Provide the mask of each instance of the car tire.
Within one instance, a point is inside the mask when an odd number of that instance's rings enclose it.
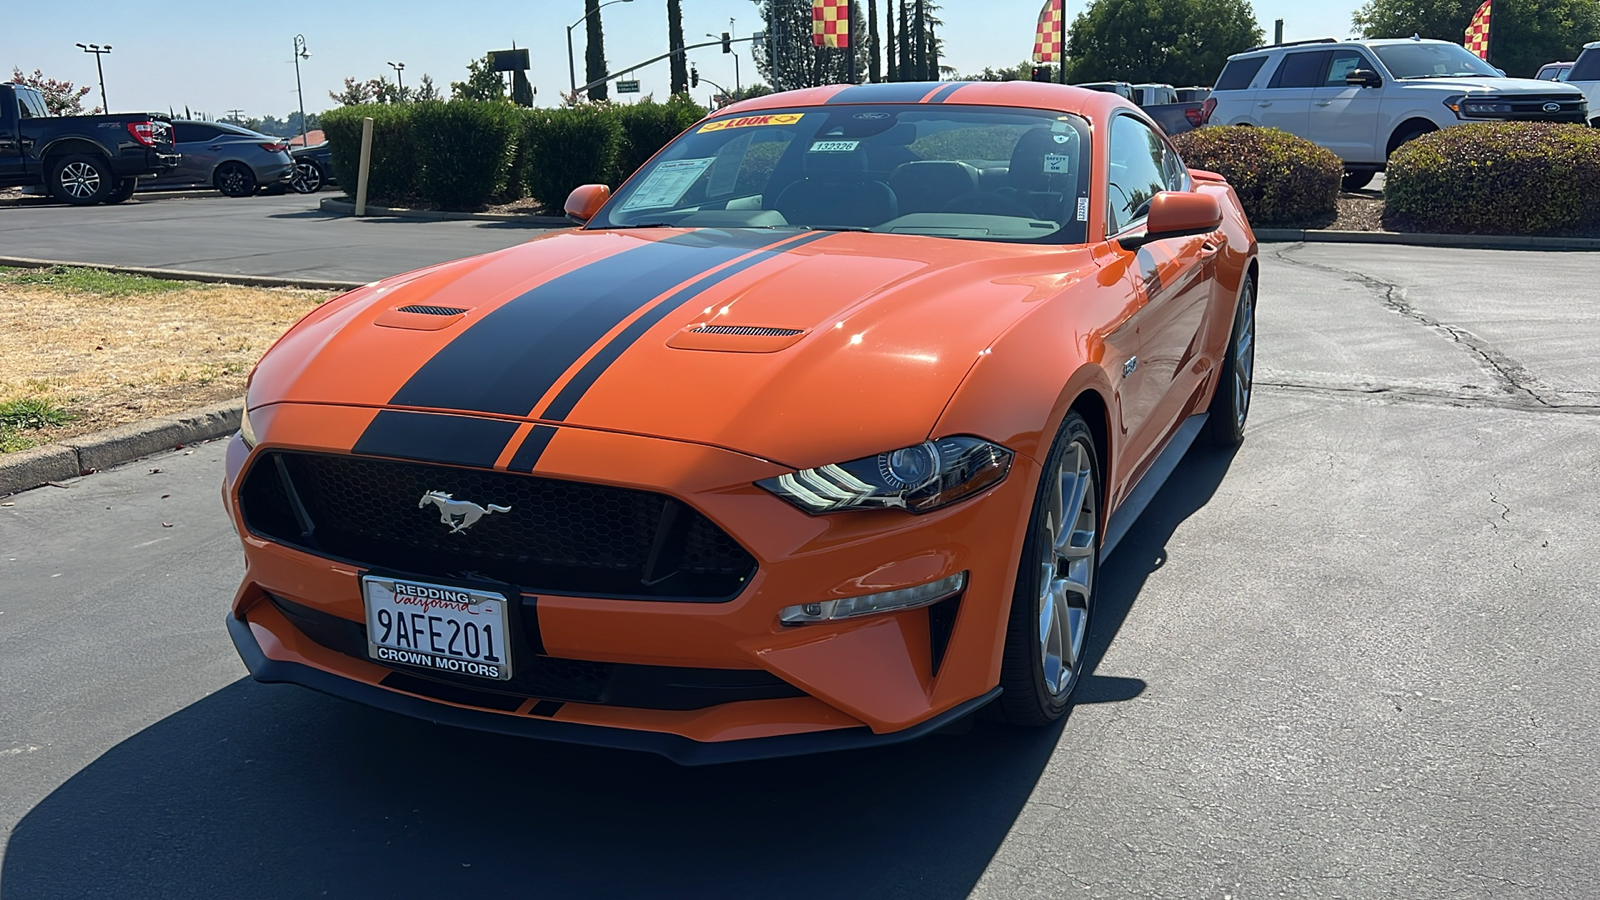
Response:
[[[248,197],[255,194],[258,184],[255,175],[249,167],[239,162],[225,162],[215,170],[213,184],[218,191],[229,197]]]
[[[312,194],[318,192],[326,182],[326,178],[321,166],[313,160],[296,160],[295,167],[295,175],[291,185],[297,193],[306,194]]]
[[[103,157],[90,154],[73,154],[57,160],[51,168],[48,186],[50,193],[58,200],[75,205],[89,205],[101,202],[114,190],[116,182],[108,163]]]
[[[1438,130],[1434,127],[1421,125],[1412,125],[1392,136],[1387,149],[1387,155],[1391,156],[1401,147],[1415,139]]]
[[[122,179],[118,182],[115,188],[106,195],[102,202],[106,204],[120,204],[131,198],[135,191],[139,180],[131,177]]]
[[[1376,177],[1376,172],[1371,170],[1359,170],[1351,171],[1347,170],[1343,176],[1341,187],[1343,191],[1356,191],[1366,187]]]
[[[1068,709],[1071,695],[1082,675],[1101,545],[1101,470],[1092,432],[1080,414],[1071,411],[1062,424],[1045,462],[1019,564],[1017,583],[1010,609],[1000,676],[1002,692],[996,704],[1000,717],[1012,724],[1038,727],[1057,721]],[[1071,525],[1063,533],[1064,510],[1070,510]]]
[[[1241,290],[1220,375],[1208,411],[1207,433],[1210,443],[1217,446],[1234,447],[1242,443],[1253,392],[1253,376],[1255,349],[1255,321],[1256,287],[1253,277],[1247,274]]]

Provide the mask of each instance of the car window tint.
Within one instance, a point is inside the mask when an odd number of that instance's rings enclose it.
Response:
[[[1225,66],[1213,90],[1220,91],[1242,90],[1248,88],[1265,63],[1267,56],[1259,56],[1230,60]]]
[[[1574,82],[1600,81],[1600,48],[1585,49],[1568,72],[1565,81]]]
[[[1107,234],[1112,235],[1122,232],[1147,217],[1150,202],[1157,193],[1167,189],[1166,144],[1154,131],[1133,116],[1123,115],[1113,119],[1109,143],[1108,212]]]
[[[208,125],[196,123],[176,123],[175,127],[175,140],[179,143],[192,143],[206,141],[215,137],[220,133],[217,129]]]
[[[1288,53],[1279,65],[1269,85],[1273,89],[1303,88],[1321,86],[1327,67],[1328,51]]]
[[[1324,83],[1325,86],[1335,86],[1342,87],[1346,86],[1346,78],[1352,72],[1358,69],[1372,69],[1372,67],[1362,55],[1354,51],[1348,50],[1339,50],[1333,52]]]

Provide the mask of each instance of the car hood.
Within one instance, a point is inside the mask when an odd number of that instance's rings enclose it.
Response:
[[[1450,93],[1543,94],[1559,95],[1564,94],[1580,95],[1582,90],[1561,83],[1509,77],[1503,78],[1462,77],[1458,78],[1439,78],[1403,80],[1409,91],[1420,86]]]
[[[302,321],[267,354],[251,378],[249,406],[288,402],[413,409],[530,420],[703,443],[801,467],[849,459],[923,441],[959,384],[990,343],[1039,299],[1059,293],[1095,264],[1088,250],[887,234],[656,229],[560,232],[513,248],[382,281],[326,305]]]

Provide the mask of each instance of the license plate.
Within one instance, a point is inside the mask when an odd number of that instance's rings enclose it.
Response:
[[[503,594],[368,575],[362,579],[367,623],[369,654],[373,660],[501,681],[510,680],[512,672],[507,645],[508,630],[507,599]]]

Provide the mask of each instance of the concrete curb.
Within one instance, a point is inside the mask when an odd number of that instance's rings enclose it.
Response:
[[[453,212],[382,207],[368,204],[366,217],[385,217],[430,220],[485,221],[516,223],[538,228],[560,228],[575,227],[571,221],[563,217],[526,214],[501,214]],[[326,197],[321,200],[319,206],[322,211],[338,215],[354,216],[354,202],[347,199],[336,197]]]
[[[142,457],[198,442],[229,435],[238,430],[243,406],[242,400],[231,400],[171,416],[161,417],[28,450],[0,456],[0,497],[120,465]]]
[[[76,267],[97,269],[116,273],[136,275],[169,280],[262,287],[281,287],[320,290],[346,291],[364,286],[366,282],[341,281],[284,277],[259,276],[111,265],[99,263],[52,260],[0,256],[0,266],[24,268]]]
[[[1575,238],[1486,235],[1466,235],[1285,229],[1256,229],[1257,241],[1264,243],[1282,243],[1289,242],[1416,246],[1501,250],[1562,251],[1600,251],[1600,238]]]
[[[176,189],[172,190],[142,191],[136,192],[131,201],[153,201],[175,199],[192,199],[213,197],[225,199],[222,194],[214,189]],[[71,206],[48,195],[17,194],[19,195],[0,195],[0,207],[15,207],[48,206],[67,208]]]

